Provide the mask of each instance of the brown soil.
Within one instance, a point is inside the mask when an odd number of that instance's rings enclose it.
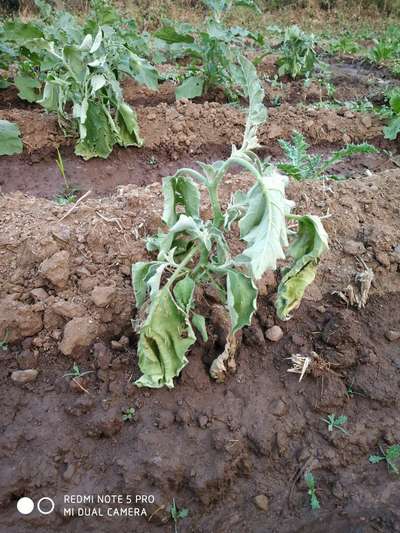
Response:
[[[182,166],[191,165],[198,159],[209,161],[226,156],[232,143],[240,144],[244,125],[244,114],[232,106],[215,103],[196,104],[182,100],[170,106],[165,103],[154,106],[139,106],[137,110],[141,133],[145,141],[145,148],[115,149],[107,161],[96,159],[86,162],[73,155],[73,139],[66,139],[59,130],[55,118],[38,110],[16,109],[0,111],[0,118],[18,122],[26,150],[21,156],[5,157],[0,158],[0,186],[2,192],[19,191],[51,198],[62,191],[63,181],[55,163],[55,147],[61,146],[68,179],[83,191],[90,190],[97,196],[113,192],[116,186],[131,183],[142,185],[154,182]],[[268,122],[259,130],[264,156],[281,157],[281,151],[277,142],[279,138],[289,139],[294,129],[301,131],[317,150],[330,150],[350,142],[370,142],[385,148],[390,145],[382,139],[382,121],[373,115],[346,111],[316,110],[311,107],[301,108],[285,104],[278,108],[270,108]],[[364,167],[374,170],[393,167],[385,156],[359,158],[358,171]]]
[[[331,216],[323,220],[331,239],[331,249],[321,263],[317,279],[291,320],[280,325],[285,335],[277,344],[264,339],[265,330],[276,322],[272,307],[275,283],[273,275],[264,279],[257,313],[250,328],[245,329],[236,372],[222,385],[211,382],[207,370],[210,359],[220,351],[219,326],[210,312],[210,342],[196,345],[174,391],[138,390],[131,382],[138,374],[135,336],[131,333],[130,318],[134,315],[129,273],[131,263],[146,257],[143,238],[159,228],[162,203],[159,184],[138,189],[130,185],[111,198],[83,201],[79,208],[62,220],[69,208],[17,193],[0,198],[0,276],[1,282],[0,339],[7,335],[10,350],[3,352],[0,387],[2,410],[0,509],[3,530],[12,533],[65,531],[130,532],[172,531],[166,508],[175,497],[178,506],[190,508],[189,516],[179,524],[180,531],[247,532],[400,532],[399,483],[383,464],[370,465],[367,457],[383,446],[400,442],[398,421],[400,350],[390,331],[399,331],[400,255],[400,170],[395,170],[331,185],[320,183],[291,184],[288,194],[297,201],[299,211]],[[146,505],[148,518],[63,518],[60,511],[64,494],[121,494],[155,494],[155,505]],[[334,291],[344,291],[360,267],[354,252],[376,273],[368,304],[362,311],[346,306]],[[289,354],[317,352],[334,369],[317,378],[306,376],[300,384],[296,376],[287,372]],[[16,499],[24,495],[54,497],[57,511],[45,517],[36,513],[17,517]],[[312,468],[322,508],[317,514],[310,511],[303,475]],[[348,436],[339,431],[329,432],[321,418],[331,413],[348,415]],[[40,373],[34,382],[24,385],[13,384],[9,375],[19,368],[37,368]],[[250,184],[247,176],[234,175],[229,178],[222,195],[227,202],[232,189]],[[64,376],[75,359],[83,370],[92,370],[76,384]],[[122,410],[134,406],[136,410],[135,421],[122,423]],[[267,513],[254,505],[257,494],[266,496]],[[130,344],[112,344],[126,334]],[[352,396],[345,391],[350,385],[356,394]]]

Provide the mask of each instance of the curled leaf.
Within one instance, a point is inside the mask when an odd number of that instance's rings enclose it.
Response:
[[[187,315],[176,303],[170,292],[168,287],[163,287],[153,300],[147,317],[141,329],[138,347],[139,367],[143,374],[135,383],[140,387],[160,388],[164,386],[174,388],[173,378],[177,376],[187,363],[186,353],[196,339],[187,322]]]
[[[295,239],[289,248],[288,255],[292,256],[294,260],[293,265],[285,270],[281,281],[278,287],[278,295],[275,305],[278,317],[282,320],[286,320],[290,318],[290,313],[299,306],[305,290],[308,285],[314,280],[318,263],[321,256],[328,248],[328,237],[319,218],[311,215],[291,217],[299,221],[299,228]]]

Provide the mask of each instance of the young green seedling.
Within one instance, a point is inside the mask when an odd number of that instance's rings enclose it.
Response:
[[[373,464],[380,463],[378,462],[385,461],[387,462],[389,472],[393,473],[398,474],[400,473],[398,464],[397,464],[400,460],[400,444],[390,445],[385,452],[380,445],[380,448],[382,455],[371,455],[368,460]]]
[[[330,168],[343,160],[356,154],[376,153],[380,152],[375,147],[366,143],[356,145],[350,144],[340,150],[333,152],[330,157],[326,158],[319,154],[312,155],[309,152],[310,145],[306,142],[304,136],[300,133],[295,131],[292,136],[292,144],[286,141],[281,139],[278,142],[287,158],[287,162],[278,163],[277,168],[297,181],[310,180],[316,180],[328,178],[335,179],[341,179],[336,176],[327,173]]]
[[[133,325],[140,334],[138,345],[139,366],[143,374],[136,382],[139,387],[174,387],[173,380],[188,363],[186,353],[196,340],[195,329],[207,340],[206,317],[196,312],[195,287],[214,285],[230,319],[230,327],[224,351],[212,363],[209,374],[218,381],[223,381],[228,368],[233,368],[238,331],[249,324],[256,309],[257,291],[256,283],[268,269],[277,269],[277,261],[290,255],[294,262],[283,270],[275,305],[279,319],[286,320],[299,305],[305,289],[314,279],[319,259],[328,247],[326,233],[318,217],[310,215],[295,215],[291,213],[294,203],[286,198],[285,189],[288,179],[256,155],[255,150],[258,146],[256,134],[258,127],[267,119],[263,100],[264,94],[254,66],[245,58],[241,56],[236,74],[249,101],[249,108],[242,147],[233,147],[231,156],[226,161],[217,161],[212,164],[199,163],[200,170],[185,168],[163,180],[164,205],[163,220],[167,230],[147,239],[147,250],[158,253],[153,261],[134,263],[132,271],[136,303],[139,313]],[[255,184],[246,192],[236,190],[226,210],[222,208],[219,198],[219,188],[232,166],[240,166],[254,178]],[[199,183],[208,192],[212,214],[211,220],[201,218]],[[231,248],[229,238],[234,224],[238,225],[241,238],[245,244],[243,251],[237,256]]]
[[[320,503],[316,494],[316,485],[315,480],[313,474],[309,471],[307,471],[304,477],[306,484],[308,488],[308,494],[310,498],[310,505],[313,511],[314,510],[318,510],[320,507]]]
[[[122,417],[123,421],[128,422],[134,420],[135,412],[135,408],[133,407],[129,407],[122,412]]]
[[[178,533],[178,529],[177,527],[178,521],[183,519],[187,517],[190,511],[186,508],[178,509],[175,502],[175,499],[173,499],[173,502],[170,507],[170,513],[172,518],[174,522],[174,525],[175,533]]]
[[[57,147],[57,156],[56,163],[60,173],[64,181],[63,193],[56,196],[54,201],[59,205],[65,205],[76,202],[76,193],[79,192],[79,188],[71,185],[68,180],[66,176],[63,159],[60,152]]]
[[[331,432],[335,429],[338,429],[344,433],[348,435],[349,434],[347,430],[345,430],[342,426],[347,423],[348,418],[344,415],[342,415],[336,418],[335,414],[330,414],[332,415],[328,415],[328,419],[322,418],[321,419],[328,424],[328,431]]]
[[[70,377],[73,379],[80,378],[88,374],[93,373],[93,371],[82,371],[77,363],[74,363],[72,368],[71,371],[67,372],[63,377]]]

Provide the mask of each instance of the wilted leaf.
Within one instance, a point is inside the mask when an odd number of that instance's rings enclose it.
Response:
[[[295,260],[291,267],[284,270],[282,279],[278,287],[278,295],[275,304],[278,317],[283,320],[290,318],[290,312],[294,310],[299,306],[305,290],[308,285],[314,280],[318,263],[321,256],[328,248],[328,237],[319,218],[311,215],[294,217],[299,221],[299,228],[297,234],[287,253]]]
[[[107,115],[103,108],[103,106],[97,103],[89,102],[87,112],[87,116],[85,124],[87,133],[85,139],[79,141],[75,148],[76,155],[82,156],[85,160],[95,157],[107,158],[110,153],[111,153],[114,142]]]
[[[395,117],[397,118],[392,119],[388,126],[384,127],[383,129],[385,138],[389,140],[395,140],[400,132],[400,117]]]
[[[14,77],[14,83],[18,90],[18,94],[20,98],[26,100],[31,103],[36,101],[40,98],[40,94],[39,90],[41,87],[40,81],[27,75],[23,74],[20,74]]]
[[[208,335],[206,326],[206,322],[204,316],[194,313],[192,317],[192,323],[193,325],[200,333],[204,342],[208,342]]]
[[[0,155],[12,155],[21,153],[23,149],[22,143],[20,139],[20,134],[19,127],[15,124],[5,120],[0,120]]]
[[[176,100],[183,98],[191,99],[197,97],[201,96],[203,93],[204,84],[204,80],[202,76],[193,76],[186,79],[176,90]]]
[[[135,383],[140,387],[159,388],[165,386],[174,388],[173,378],[177,376],[188,362],[185,354],[196,339],[187,324],[187,315],[177,307],[167,287],[163,287],[159,292],[151,305],[147,319],[142,326],[138,345],[139,367],[143,374]]]
[[[164,203],[163,220],[170,228],[178,219],[177,206],[179,205],[184,206],[186,215],[193,217],[199,217],[200,201],[200,192],[191,178],[187,176],[170,176],[163,179],[163,187]]]
[[[252,316],[256,309],[257,290],[251,278],[237,271],[231,270],[227,270],[227,303],[230,316],[232,333],[235,333],[245,326],[250,325]]]
[[[135,146],[141,146],[143,142],[139,135],[139,127],[135,111],[127,104],[125,102],[121,102],[118,106],[116,121],[116,125],[119,127],[118,136],[118,142],[122,147]]]
[[[239,224],[241,238],[249,244],[241,255],[235,258],[236,263],[247,265],[255,279],[259,279],[267,269],[275,270],[277,260],[286,257],[282,248],[288,245],[285,215],[289,213],[294,204],[285,198],[285,188],[288,178],[274,171],[269,175],[262,176],[262,181],[258,181],[250,190],[247,195],[247,209]]]
[[[154,35],[158,38],[170,44],[177,43],[193,43],[194,39],[191,35],[177,32],[173,26],[167,26],[157,31]]]

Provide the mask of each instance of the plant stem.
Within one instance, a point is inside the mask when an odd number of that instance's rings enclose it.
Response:
[[[194,246],[188,253],[179,265],[166,284],[165,288],[169,288],[180,274],[185,267],[187,265],[198,250],[198,246]]]
[[[214,183],[210,186],[208,188],[211,204],[213,215],[213,220],[218,229],[222,226],[224,219],[220,206],[219,202],[218,193],[218,183]]]

